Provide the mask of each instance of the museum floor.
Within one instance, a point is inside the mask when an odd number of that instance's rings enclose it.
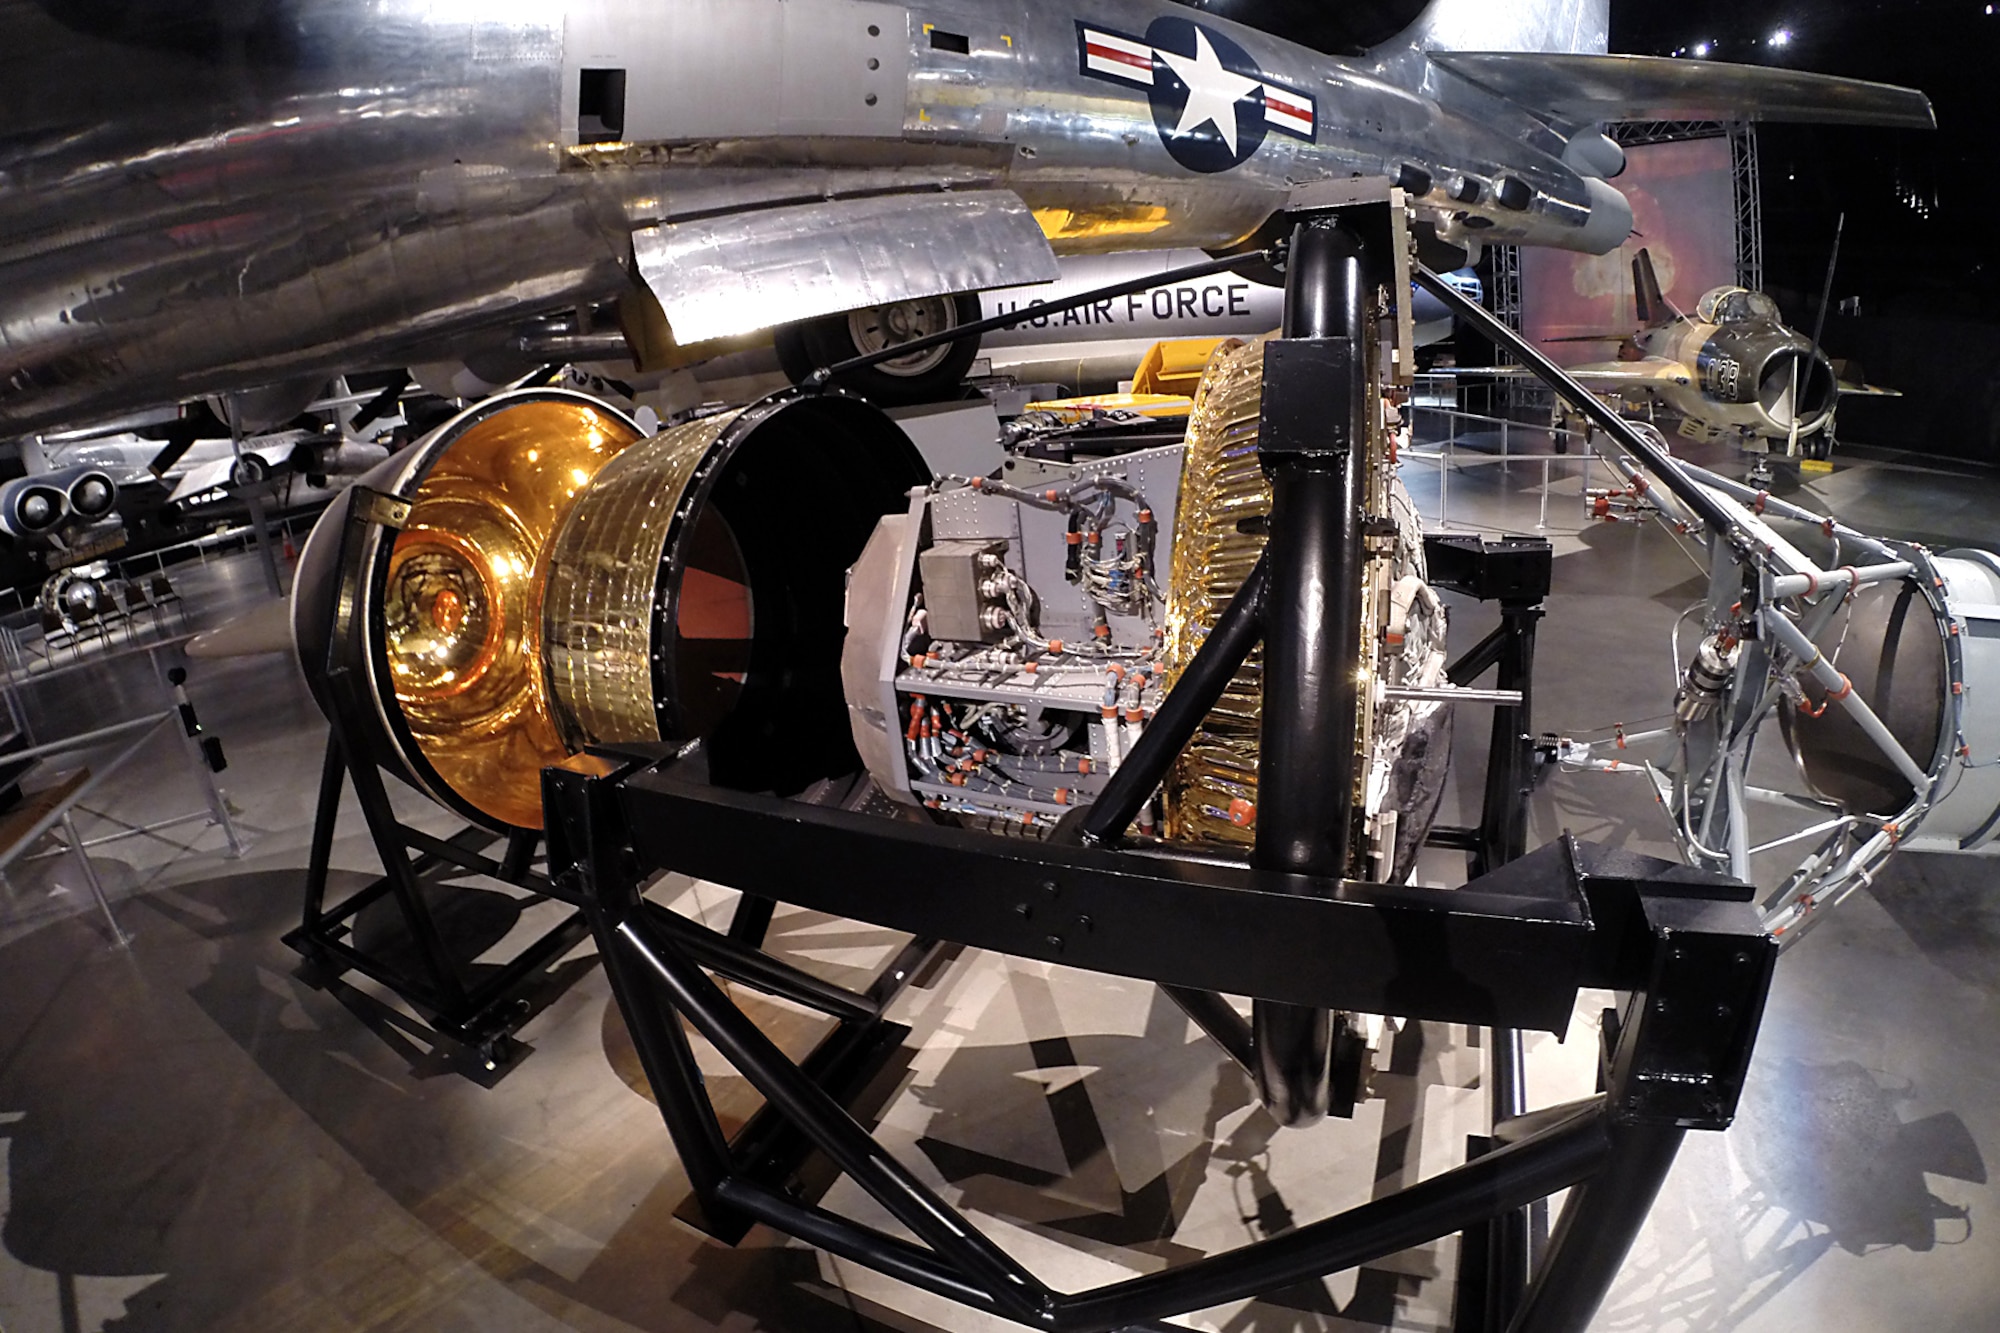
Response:
[[[533,1052],[486,1089],[303,982],[279,935],[296,921],[325,728],[288,656],[197,663],[189,690],[231,761],[223,780],[251,847],[228,859],[219,830],[196,823],[103,846],[94,856],[132,946],[114,949],[70,858],[17,865],[0,891],[0,1321],[4,1333],[373,1333],[986,1328],[973,1316],[758,1230],[736,1250],[701,1241],[672,1217],[687,1191],[601,972],[588,969],[522,1033]],[[1982,1154],[2000,1150],[2000,909],[1991,861],[1905,855],[1783,958],[1741,1117],[1728,1135],[1693,1135],[1596,1327],[1602,1330],[1968,1330],[2000,1327],[2000,1236]],[[1428,1024],[1401,1034],[1355,1119],[1279,1132],[1257,1107],[1247,1081],[1148,985],[970,952],[897,1005],[913,1033],[879,1116],[880,1135],[1053,1286],[1077,1288],[1285,1230],[1446,1167],[1484,1126],[1479,1054],[1463,1029]],[[1557,585],[1541,635],[1538,726],[1578,732],[1659,716],[1672,696],[1669,627],[1702,586],[1668,535],[1654,525],[1583,525],[1575,461],[1549,464]],[[2000,550],[2000,475],[1851,450],[1807,497],[1867,531]],[[1448,1240],[1359,1271],[1186,1321],[1233,1333],[1448,1327],[1454,1242]],[[1441,499],[1434,463],[1413,459],[1407,476],[1429,516],[1467,527],[1531,531],[1541,514],[1543,463],[1461,449]],[[1549,773],[1534,808],[1535,843],[1564,830],[1648,852],[1667,848],[1641,777]],[[61,735],[155,706],[143,656],[25,693],[38,735]],[[87,803],[137,825],[200,805],[171,736]],[[897,941],[855,924],[781,912],[773,945],[830,977],[855,978]],[[216,620],[263,597],[254,557],[235,557],[177,576],[200,617]],[[1589,1090],[1592,1041],[1531,1041],[1531,1097],[1550,1103]],[[338,887],[368,879],[370,850],[350,807],[335,853]],[[1476,792],[1484,718],[1462,720],[1456,802]],[[728,891],[676,881],[654,892],[717,920]],[[825,1206],[865,1211],[859,1191],[838,1183]],[[1485,629],[1474,605],[1453,626],[1466,643]],[[775,1029],[808,1036],[800,1019],[764,1005]],[[1459,867],[1434,855],[1421,877],[1445,883]],[[744,1100],[717,1062],[710,1076],[722,1099]]]

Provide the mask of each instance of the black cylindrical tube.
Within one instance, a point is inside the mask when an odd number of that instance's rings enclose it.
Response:
[[[1509,1328],[1509,1333],[1585,1333],[1618,1273],[1672,1165],[1685,1131],[1677,1127],[1654,1125],[1612,1125],[1609,1152],[1600,1171],[1567,1200],[1540,1271]]]
[[[1274,499],[1267,559],[1271,569],[1266,618],[1255,852],[1252,861],[1260,869],[1338,878],[1349,872],[1361,647],[1361,566],[1359,461],[1351,456],[1346,461],[1302,460],[1281,464],[1273,478]]]
[[[629,917],[618,926],[612,952],[639,964],[668,991],[674,1007],[781,1113],[798,1125],[821,1150],[945,1261],[963,1268],[1009,1317],[1033,1317],[1053,1294],[1016,1261],[983,1235],[891,1156],[830,1094],[803,1074],[679,949],[645,918]]]
[[[786,964],[755,947],[744,944],[656,904],[642,902],[642,909],[654,924],[671,934],[697,963],[736,983],[792,1002],[844,1021],[864,1023],[879,1017],[879,1009],[865,997]]]
[[[1356,237],[1333,220],[1314,220],[1295,230],[1288,262],[1285,338],[1349,340],[1344,374],[1317,385],[1314,407],[1329,422],[1328,447],[1280,453],[1264,442],[1273,497],[1265,559],[1268,569],[1254,866],[1261,869],[1339,879],[1349,872],[1361,652],[1362,496],[1363,445],[1368,438],[1362,329],[1362,250]],[[1331,1016],[1324,1010],[1262,1002],[1255,1005],[1256,1073],[1266,1108],[1284,1125],[1305,1125],[1325,1115],[1330,1099]],[[1288,383],[1281,391],[1304,392],[1306,386]]]
[[[1057,1301],[1057,1327],[1082,1333],[1115,1328],[1275,1291],[1312,1277],[1348,1269],[1459,1230],[1498,1209],[1518,1207],[1588,1178],[1606,1154],[1606,1117],[1600,1108],[1580,1108],[1578,1115],[1535,1136],[1394,1193],[1266,1241],[1192,1264],[1140,1277]]]
[[[793,1201],[739,1177],[725,1182],[718,1191],[721,1200],[736,1210],[825,1251],[962,1304],[991,1313],[1003,1313],[988,1293],[960,1277],[948,1264],[922,1248],[862,1226],[821,1209]]]
[[[1267,561],[1261,557],[1193,658],[1172,687],[1140,739],[1088,811],[1081,828],[1086,843],[1120,838],[1229,684],[1259,637],[1267,584]]]
[[[1488,1226],[1487,1309],[1505,1319],[1519,1306],[1529,1277],[1529,1217],[1525,1207],[1497,1215]],[[1503,1124],[1522,1115],[1527,1109],[1522,1035],[1516,1029],[1489,1029],[1491,1118],[1496,1133]]]
[[[1254,1068],[1254,1047],[1250,1024],[1223,996],[1214,992],[1161,983],[1161,990],[1228,1055],[1247,1070]]]

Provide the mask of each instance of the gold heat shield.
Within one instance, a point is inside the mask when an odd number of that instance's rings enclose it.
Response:
[[[747,668],[752,627],[748,579],[730,527],[713,506],[698,503],[696,481],[741,413],[732,412],[671,427],[623,454],[606,466],[563,526],[553,546],[544,615],[543,653],[561,730],[570,743],[660,742],[675,733],[702,735],[733,703]],[[656,688],[656,666],[670,648],[676,670],[671,688]]]
[[[396,704],[419,753],[452,792],[488,817],[520,828],[542,826],[539,771],[574,753],[555,723],[542,664],[543,606],[552,540],[577,497],[615,456],[642,438],[629,420],[578,397],[528,398],[446,428],[412,498],[410,518],[391,549],[382,601],[383,651]]]
[[[1242,531],[1246,520],[1268,518],[1273,498],[1258,455],[1265,338],[1225,343],[1215,352],[1197,390],[1186,442],[1170,574],[1163,658],[1169,690],[1206,640],[1220,614],[1254,568],[1266,542],[1260,523],[1253,534]],[[1171,839],[1249,846],[1254,840],[1263,662],[1261,644],[1251,652],[1170,772],[1164,786],[1164,830]],[[1387,513],[1388,473],[1378,432],[1370,432],[1365,487],[1370,512]],[[1379,598],[1363,597],[1362,644],[1375,643]],[[1365,705],[1358,710],[1357,756],[1368,753],[1374,711]],[[1371,386],[1366,419],[1378,423],[1381,409]],[[1360,809],[1363,796],[1358,776],[1355,799]]]
[[[1188,431],[1171,564],[1164,657],[1168,689],[1174,685],[1260,557],[1266,538],[1241,531],[1244,520],[1268,517],[1273,499],[1257,451],[1261,406],[1264,339],[1225,344],[1216,351],[1198,387]],[[1252,651],[1173,768],[1165,784],[1165,832],[1172,839],[1249,845],[1255,837],[1253,827],[1238,821],[1255,803],[1261,696],[1262,645]]]

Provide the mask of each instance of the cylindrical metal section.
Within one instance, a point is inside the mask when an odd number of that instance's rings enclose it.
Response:
[[[1359,684],[1361,603],[1358,459],[1289,460],[1274,473],[1264,660],[1264,703],[1260,738],[1259,793],[1255,863],[1259,868],[1330,877],[1344,876],[1349,870]]]
[[[1331,220],[1315,220],[1296,229],[1290,252],[1284,333],[1289,338],[1346,338],[1353,349],[1343,376],[1319,385],[1316,408],[1346,447],[1285,454],[1265,456],[1272,487],[1258,771],[1258,809],[1253,864],[1262,869],[1335,878],[1348,874],[1352,844],[1362,618],[1361,560],[1362,450],[1368,437],[1362,341],[1362,262],[1357,238]],[[1255,1007],[1256,1073],[1266,1108],[1284,1125],[1305,1125],[1325,1115],[1330,1099],[1331,1016],[1325,1011],[1262,1002]]]
[[[1562,1213],[1542,1267],[1509,1328],[1510,1333],[1585,1333],[1617,1274],[1671,1166],[1685,1131],[1668,1125],[1612,1125],[1610,1153],[1598,1174],[1571,1194]]]
[[[1332,219],[1316,219],[1300,224],[1294,231],[1287,261],[1286,297],[1281,336],[1287,338],[1358,336],[1361,325],[1361,249],[1359,239]]]

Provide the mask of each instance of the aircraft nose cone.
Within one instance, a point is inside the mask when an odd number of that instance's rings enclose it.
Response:
[[[54,506],[47,496],[38,493],[34,493],[25,497],[20,503],[19,516],[25,526],[38,528],[50,522],[53,517]]]

